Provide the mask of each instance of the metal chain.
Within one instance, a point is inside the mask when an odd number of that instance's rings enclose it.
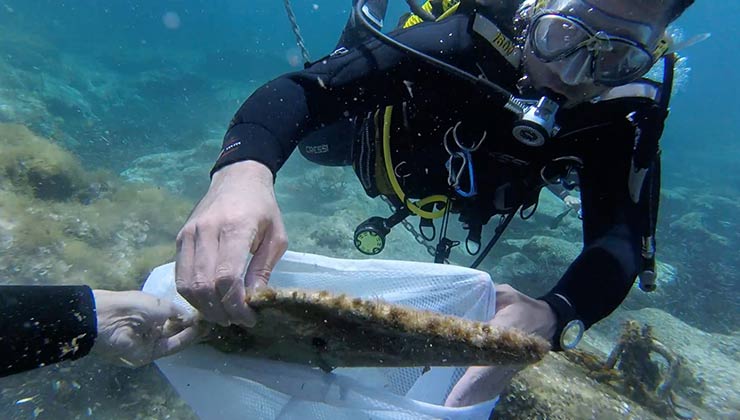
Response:
[[[296,42],[300,49],[303,58],[306,63],[310,62],[310,57],[302,36],[295,16],[293,12],[290,0],[284,0],[284,5],[293,30],[294,34],[296,38]]]
[[[436,247],[430,244],[424,237],[407,219],[403,219],[401,223],[408,232],[412,234],[417,243],[425,247],[426,250],[430,256],[435,257],[436,255]],[[396,206],[385,196],[381,194],[380,196],[383,201],[387,204],[393,214],[397,211]],[[448,258],[444,260],[444,264],[449,264]]]

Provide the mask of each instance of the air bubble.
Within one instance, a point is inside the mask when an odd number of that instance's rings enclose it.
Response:
[[[178,29],[181,25],[181,19],[177,13],[172,11],[167,11],[162,17],[162,22],[165,28],[172,30]]]

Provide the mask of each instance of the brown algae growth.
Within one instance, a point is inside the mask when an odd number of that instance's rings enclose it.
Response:
[[[258,357],[317,366],[327,371],[337,367],[381,367],[448,366],[530,364],[541,360],[549,350],[549,344],[541,338],[515,330],[501,330],[484,323],[447,315],[396,305],[379,300],[366,300],[323,291],[319,292],[266,288],[249,297],[247,302],[259,314],[256,327],[245,329],[236,326],[216,328],[211,340],[212,345],[226,352],[237,352]]]
[[[20,284],[88,284],[94,287],[117,289],[138,288],[150,269],[171,259],[174,255],[174,238],[192,205],[169,194],[155,186],[127,183],[111,173],[86,170],[73,154],[49,140],[36,135],[22,125],[0,123],[0,275],[5,281]]]

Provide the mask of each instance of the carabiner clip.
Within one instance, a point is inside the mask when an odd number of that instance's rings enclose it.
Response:
[[[458,135],[458,129],[461,124],[460,120],[452,127],[448,128],[443,138],[443,144],[446,151],[450,156],[445,165],[448,172],[448,183],[455,191],[459,195],[465,198],[469,198],[477,195],[477,189],[474,174],[474,167],[472,159],[472,152],[476,151],[481,145],[487,136],[486,130],[480,139],[470,147],[463,145]],[[463,173],[467,169],[469,181],[469,188],[467,192],[460,187],[460,179]],[[449,139],[451,134],[459,151],[454,151],[450,148]],[[454,164],[455,159],[461,159],[460,167],[455,170]]]
[[[448,185],[456,189],[458,186],[460,177],[466,166],[467,162],[466,156],[461,152],[452,153],[446,162],[445,166],[448,172]],[[458,169],[455,171],[453,167],[454,161],[458,157],[461,161]]]
[[[457,133],[458,127],[462,124],[459,120],[453,128],[453,138],[457,146],[463,151],[473,152],[477,150],[483,143],[487,136],[487,131],[484,130],[482,137],[471,147],[467,147],[462,144]]]
[[[473,164],[472,160],[472,156],[468,150],[463,150],[462,152],[465,156],[465,161],[467,161],[467,169],[469,180],[469,190],[467,191],[462,190],[459,185],[459,178],[461,173],[458,174],[458,181],[454,187],[456,192],[462,197],[469,198],[477,195],[477,189],[475,181]]]

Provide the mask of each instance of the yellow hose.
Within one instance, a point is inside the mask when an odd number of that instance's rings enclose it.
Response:
[[[436,211],[431,212],[422,209],[422,207],[431,203],[439,202],[444,203],[446,208],[448,198],[443,195],[433,195],[422,199],[415,203],[406,200],[405,195],[396,177],[390,154],[390,141],[391,119],[393,107],[388,105],[385,109],[383,125],[383,154],[386,171],[393,190],[400,200],[405,203],[412,213],[426,219],[435,219],[443,216],[445,211],[444,207]]]

